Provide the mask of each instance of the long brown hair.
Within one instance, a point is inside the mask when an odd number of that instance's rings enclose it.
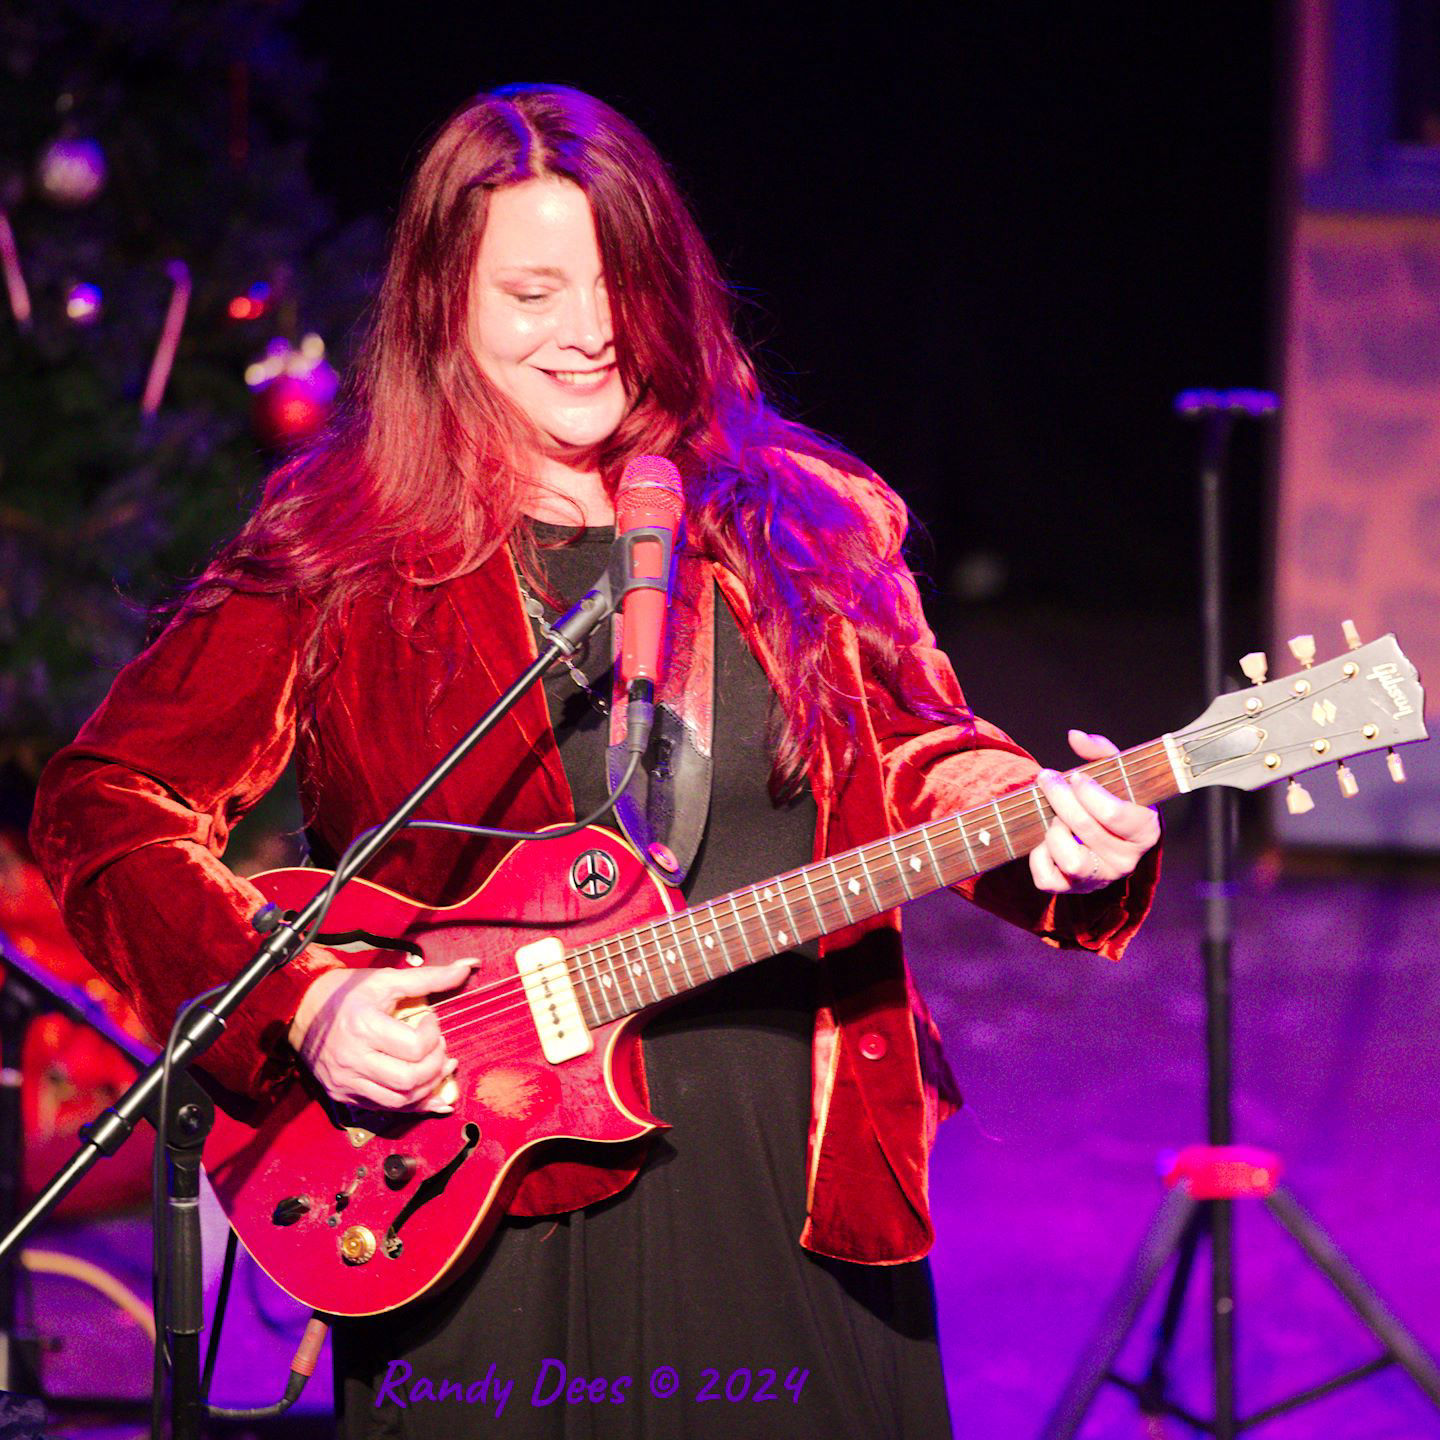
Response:
[[[319,611],[301,673],[312,684],[327,667],[326,628],[361,594],[386,591],[397,624],[446,581],[473,570],[508,539],[523,569],[533,574],[534,540],[522,508],[530,483],[523,457],[539,448],[532,422],[483,378],[466,342],[469,294],[492,193],[537,177],[564,177],[582,188],[591,206],[609,291],[620,375],[634,403],[596,458],[608,485],[636,454],[673,458],[686,478],[686,543],[737,572],[748,588],[761,637],[783,668],[774,776],[778,790],[801,781],[827,715],[846,723],[854,697],[837,693],[823,660],[829,618],[850,619],[872,669],[912,710],[945,720],[902,692],[900,650],[921,637],[900,628],[909,578],[897,549],[906,518],[903,502],[843,449],[770,408],[734,330],[731,295],[664,162],[634,124],[592,96],[565,87],[521,85],[479,96],[450,118],[428,149],[406,192],[367,338],[332,430],[271,477],[254,515],[187,590],[180,609],[209,609],[235,588],[300,593]],[[871,496],[865,507],[818,477],[807,456],[846,472]],[[890,518],[888,544],[864,514],[878,503]]]

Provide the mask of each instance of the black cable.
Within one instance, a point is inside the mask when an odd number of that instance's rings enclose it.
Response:
[[[228,1232],[225,1258],[214,1312],[201,1384],[201,1404],[207,1406],[219,1349],[219,1343],[233,1278],[238,1248],[238,1234],[232,1227]]]
[[[166,1375],[172,1363],[168,1348],[168,1327],[169,1307],[167,1146],[169,1095],[175,1048],[193,1011],[201,1008],[225,989],[224,985],[213,987],[190,1000],[178,1014],[169,1034],[163,1056],[160,1084],[154,1121],[156,1134],[152,1163],[152,1303],[156,1330],[152,1370],[151,1431],[155,1440],[164,1435]]]
[[[542,832],[514,831],[492,827],[463,825],[458,822],[424,821],[408,821],[403,828],[433,828],[459,830],[479,835],[520,840],[543,840],[556,839],[576,833],[594,823],[610,809],[628,786],[641,760],[639,753],[632,753],[623,774],[604,802],[589,815],[568,825]],[[303,943],[295,953],[299,953],[315,939],[339,890],[352,876],[346,874],[347,866],[356,850],[381,827],[373,826],[358,834],[343,853],[322,895],[320,908],[303,935]]]

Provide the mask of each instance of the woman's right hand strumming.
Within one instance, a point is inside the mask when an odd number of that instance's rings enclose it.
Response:
[[[431,1010],[423,1010],[413,1022],[400,1019],[393,1013],[400,1002],[454,989],[470,975],[472,962],[463,960],[440,966],[332,970],[320,976],[308,987],[289,1029],[289,1041],[332,1098],[341,1103],[377,1108],[448,1113],[454,1108],[435,1099],[443,1081],[454,1072],[457,1062],[448,1056],[437,1019]]]

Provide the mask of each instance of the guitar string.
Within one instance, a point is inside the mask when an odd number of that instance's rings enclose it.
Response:
[[[1152,778],[1152,772],[1162,773],[1173,768],[1161,739],[1117,755],[1104,757],[1077,768],[1076,773],[1091,774],[1097,781],[1118,779],[1130,782]],[[1008,833],[1009,821],[1024,815],[1028,823],[1032,812],[1036,807],[1036,795],[1044,805],[1043,796],[1035,785],[997,797],[997,801],[987,803],[952,817],[946,817],[926,825],[945,825],[953,821],[964,822],[966,814],[987,811],[999,807],[1010,812],[1008,820],[1001,816],[1001,828]],[[890,843],[908,843],[928,826],[923,825],[874,842],[866,846],[817,864],[832,864],[837,868],[842,864],[849,864],[857,860],[869,883],[868,866],[863,853],[872,848],[883,847]],[[1174,739],[1192,741],[1198,736],[1219,733],[1227,727],[1238,729],[1255,722],[1253,716],[1223,718],[1209,724],[1174,733]],[[466,992],[452,1001],[431,1007],[437,1014],[456,1006],[461,1006],[465,1009],[473,1008],[473,1003],[488,991],[501,987],[513,988],[516,982],[515,977],[507,977]],[[728,940],[721,940],[724,945],[737,934],[743,935],[746,924],[758,917],[763,919],[764,910],[757,900],[751,913],[738,923],[726,921],[721,925],[712,925],[711,929],[718,935],[728,932]],[[1268,713],[1272,714],[1300,703],[1323,690],[1348,682],[1344,676],[1303,695],[1290,695],[1273,705]],[[632,935],[637,935],[644,926],[609,937],[601,942],[590,942],[567,955],[564,960],[576,960],[587,951],[595,952],[597,944],[606,946],[618,943]],[[598,973],[602,965],[614,966],[613,956],[593,952],[588,959],[571,969],[574,974],[584,979],[583,972],[588,968]],[[762,887],[757,885],[735,893],[735,898],[749,904]],[[652,942],[658,945],[653,936],[653,925],[691,912],[683,909],[672,917],[664,917],[652,923]],[[712,907],[729,899],[728,895],[706,903]],[[1132,762],[1128,765],[1121,763],[1128,758]],[[980,874],[987,867],[981,866]],[[1049,818],[1055,818],[1052,810]],[[1112,773],[1104,774],[1107,769]],[[794,875],[800,872],[788,872]],[[704,907],[692,907],[698,910]]]
[[[617,997],[624,1003],[623,989],[619,983],[623,968],[630,970],[629,986],[642,1009],[648,1002],[643,1001],[639,978],[648,980],[653,995],[659,997],[659,988],[655,983],[656,975],[666,979],[672,994],[677,994],[670,971],[652,967],[652,962],[633,962],[617,971],[615,957],[607,953],[612,945],[623,953],[637,943],[643,947],[642,931],[650,929],[649,942],[663,956],[664,948],[655,928],[667,922],[674,926],[682,915],[693,915],[706,908],[715,911],[718,905],[733,897],[725,896],[709,902],[704,906],[678,912],[597,942],[589,942],[557,960],[554,964],[568,971],[572,979],[587,984],[587,1002],[590,998],[588,991],[589,981],[599,975],[602,982],[606,971],[616,983]],[[1146,780],[1153,777],[1150,772],[1163,772],[1172,767],[1162,739],[1114,756],[1106,756],[1077,768],[1077,773],[1091,774],[1097,781],[1119,779],[1123,781]],[[782,881],[795,877],[799,872],[789,874],[735,893],[734,900],[748,910],[735,921],[727,920],[717,923],[713,919],[707,928],[717,938],[728,961],[728,947],[738,936],[745,944],[748,959],[750,948],[747,935],[758,918],[768,931],[764,942],[768,947],[770,926],[765,919],[765,910],[760,898],[761,889],[773,886],[781,897],[782,903],[788,911],[791,897],[785,891]],[[495,1000],[502,1000],[518,994],[523,995],[523,982],[517,976],[508,976],[431,1007],[438,1016],[443,1014],[452,1019],[475,1015]],[[971,809],[980,812],[996,809],[1008,841],[1009,822],[1023,815],[1029,824],[1034,824],[1031,812],[1036,809],[1036,797],[1044,799],[1035,785],[1000,797],[997,801]],[[833,869],[838,873],[857,864],[874,898],[880,900],[873,878],[870,874],[866,852],[872,849],[882,850],[891,844],[912,846],[925,826],[871,843],[842,857],[833,857]],[[1236,717],[1223,719],[1175,733],[1175,739],[1193,742],[1196,737],[1223,732],[1226,728],[1237,729],[1254,723],[1255,716]],[[1304,695],[1291,695],[1272,705],[1269,715],[1292,707],[1333,686],[1347,683],[1347,677],[1340,677],[1320,687],[1313,687]],[[695,985],[686,954],[688,942],[675,935],[671,952],[680,955],[688,989]],[[940,843],[952,853],[959,855],[954,841],[941,837]],[[950,818],[963,824],[966,811],[931,824],[945,825]],[[714,978],[702,952],[697,952],[707,978]],[[823,921],[836,920],[835,928],[841,928],[844,922],[837,917],[822,916]],[[909,892],[894,897],[894,903],[903,903]],[[509,1008],[528,1009],[528,1002],[523,1001]],[[507,1011],[491,1012],[490,1018]],[[784,934],[783,926],[776,926],[779,931]],[[849,878],[852,882],[856,879],[852,873]],[[1008,819],[1003,813],[1009,810]]]
[[[925,843],[925,836],[921,833],[931,826],[944,826],[957,819],[963,821],[966,812],[961,812],[956,816],[948,817],[903,831],[832,858],[837,869],[858,865],[857,874],[865,874],[867,867],[868,851],[875,848],[883,850],[893,841],[897,846],[901,844],[912,845]],[[675,912],[671,915],[659,917],[653,922],[644,922],[628,931],[622,931],[595,942],[589,942],[570,951],[565,958],[573,960],[588,951],[593,951],[602,946],[607,946],[639,934],[647,925],[661,924],[668,920],[676,920],[685,915],[725,904],[731,899],[730,895],[716,897],[700,905]],[[780,881],[799,877],[801,870],[796,870],[732,893],[735,899],[747,905],[754,903],[750,914],[744,919],[751,920],[765,913],[757,898],[766,886],[777,886]],[[1022,814],[1033,822],[1035,803],[1034,795],[1040,794],[1033,785],[1024,791],[1016,791],[1000,798],[1002,804],[1020,798],[1025,803],[1006,806],[1012,811],[1008,818],[1011,823]],[[448,1010],[459,1002],[475,999],[499,985],[512,985],[515,977],[506,978],[468,991],[454,1001],[444,1002],[432,1008],[438,1013]],[[580,969],[592,964],[596,967],[607,962],[611,957],[597,954]],[[728,930],[731,934],[738,933],[740,926],[727,919],[722,926],[709,928]],[[1142,780],[1151,777],[1143,771],[1132,767],[1130,773]],[[985,812],[988,820],[988,812],[994,808],[993,802],[972,809]],[[932,843],[938,838],[941,844],[953,846],[954,842],[943,837],[931,837]],[[817,868],[831,865],[831,859],[814,863]],[[906,897],[897,897],[897,904]],[[987,850],[995,847],[980,847]],[[960,847],[955,847],[957,855]],[[801,867],[807,869],[815,867]]]
[[[599,942],[588,942],[551,963],[553,968],[568,971],[572,979],[584,982],[599,976],[602,982],[607,972],[614,982],[617,996],[624,1004],[623,988],[620,983],[622,972],[630,971],[625,981],[642,1007],[657,1000],[646,1001],[642,999],[641,979],[648,980],[653,993],[657,998],[663,998],[654,982],[656,975],[668,977],[668,970],[650,968],[652,962],[646,962],[638,975],[631,967],[639,962],[617,968],[615,957],[600,952],[612,946],[619,948],[623,954],[627,947],[645,944],[644,930],[649,929],[648,941],[662,956],[664,947],[655,932],[658,926],[668,924],[675,926],[686,915],[694,917],[706,910],[717,911],[730,900],[732,896],[720,896],[702,905],[661,917],[608,937]],[[529,1012],[529,1003],[523,999],[524,983],[518,976],[510,975],[431,1007],[438,1017],[456,1020],[468,1017],[473,1021],[495,1001],[520,996],[518,1003],[499,1010],[491,1010],[482,1018],[489,1020],[514,1010]],[[764,918],[765,912],[759,893],[766,887],[772,887],[783,896],[786,906],[793,899],[800,899],[799,894],[792,896],[785,891],[783,882],[797,878],[801,872],[795,871],[734,894],[734,899],[749,912],[742,914],[739,920],[727,919],[718,923],[710,922],[705,928],[717,938],[723,952],[728,952],[730,945],[737,937],[745,940],[747,932],[753,932],[753,921]],[[834,858],[836,873],[852,881],[862,874],[880,909],[891,908],[880,897],[867,863],[866,852],[873,848],[884,851],[893,840],[897,848],[903,845],[911,849],[925,844],[925,837],[919,833],[927,827],[920,826]],[[1011,822],[1023,814],[1032,825],[1038,788],[1031,786],[1025,791],[1011,792],[1000,801],[1024,799],[1023,804],[1009,806]],[[958,858],[963,851],[968,855],[974,852],[964,842],[943,836],[931,837],[931,849],[938,847],[946,858]],[[693,941],[681,939],[677,933],[670,948],[680,957],[689,989],[695,985],[685,950]],[[1162,765],[1147,762],[1145,766],[1129,766],[1126,771],[1142,781],[1152,777],[1148,772],[1168,768],[1168,757]],[[827,922],[827,930],[843,928],[849,917],[838,915],[822,916]],[[706,979],[718,978],[700,956]],[[900,894],[894,895],[893,904],[902,903],[909,896],[903,892],[903,879]],[[1115,757],[1105,757],[1097,766],[1114,765]],[[952,819],[963,819],[963,811],[960,816],[929,823],[943,825]],[[458,1033],[463,1027],[452,1025],[447,1034]],[[993,803],[976,808],[982,811],[994,809]],[[667,981],[672,994],[678,994],[671,981]],[[834,902],[828,902],[827,908],[834,910]],[[746,942],[747,965],[750,946]],[[987,853],[997,847],[983,847]],[[887,883],[882,873],[880,884]],[[768,934],[763,943],[769,944]]]
[[[1163,749],[1163,741],[1155,741],[1116,756],[1104,757],[1077,768],[1077,773],[1088,773],[1097,779],[1131,781],[1152,778],[1149,772],[1171,769],[1168,753]],[[1038,787],[1031,786],[998,798],[1000,805],[1011,811],[1010,820],[1023,813],[1027,818],[1035,807],[1034,794],[1038,793]],[[1197,737],[1222,732],[1226,727],[1241,728],[1253,722],[1253,716],[1227,718],[1174,734],[1177,739],[1192,741]],[[474,1001],[487,991],[498,986],[513,986],[515,977],[508,977],[467,992],[452,1002],[441,1002],[441,1006],[433,1007],[437,1013],[443,1008],[464,1001]],[[587,967],[598,971],[603,964],[613,966],[613,956],[595,954],[574,969],[575,973],[581,976]],[[1311,698],[1307,696],[1287,696],[1272,706],[1271,714]],[[566,956],[566,960],[579,958],[586,950],[594,950],[596,942],[590,942],[587,946],[579,947]],[[922,826],[889,838],[898,843],[926,827]],[[736,893],[737,898],[744,898],[748,905],[750,897],[761,887],[757,886]],[[607,938],[602,944],[613,944],[625,937],[626,931]],[[944,825],[951,819],[958,819],[963,822],[966,812],[961,812],[957,817],[947,817],[940,821],[927,823]],[[763,910],[757,902],[752,914],[746,918],[750,920],[763,915]],[[987,811],[994,808],[994,802],[971,808],[976,811]],[[727,921],[724,928],[732,931],[730,939],[738,928]],[[1347,682],[1342,678],[1331,682],[1325,688]],[[885,846],[888,840],[872,842],[875,846]],[[833,857],[837,865],[847,857]],[[1128,756],[1131,762],[1128,766],[1122,763]],[[861,866],[862,871],[867,867],[862,859]],[[720,902],[730,897],[717,897]],[[850,852],[852,856],[858,857],[858,852]],[[711,926],[718,932],[721,927]],[[688,911],[675,912],[682,915]],[[1108,768],[1112,773],[1104,774]],[[1008,829],[1008,823],[1002,827]]]
[[[596,969],[601,962],[609,965],[616,995],[622,1006],[621,1016],[609,1016],[610,1020],[622,1018],[667,997],[661,996],[656,981],[657,974],[665,980],[668,985],[672,995],[680,993],[676,988],[672,976],[664,969],[650,969],[652,962],[644,961],[644,968],[637,970],[638,961],[617,971],[613,957],[607,955],[594,963]],[[616,945],[624,953],[628,945],[632,950],[638,946],[642,953],[646,941],[655,948],[657,954],[663,954],[663,944],[657,933],[658,927],[669,924],[673,929],[688,912],[684,911],[661,917],[625,932],[609,937],[601,943],[605,947]],[[520,1002],[498,1010],[492,1010],[484,1018],[486,1022],[500,1020],[514,1012],[518,1023],[492,1026],[487,1032],[487,1039],[505,1038],[513,1034],[534,1034],[529,1014],[529,1005],[523,998]],[[850,852],[849,860],[857,860],[875,899],[881,908],[889,908],[885,901],[881,901],[878,890],[863,858],[863,852],[873,849],[882,852],[892,839],[898,847],[902,844],[912,848],[917,838],[923,845],[924,838],[919,832],[927,827],[915,827],[911,832],[901,832],[887,840],[875,842],[859,851]],[[727,920],[724,924],[711,924],[710,928],[718,938],[724,954],[737,933],[744,939],[746,924],[752,923],[758,914],[763,919],[763,909],[757,900],[751,913],[740,921],[733,923]],[[686,949],[692,942],[687,939],[681,939],[678,933],[673,933],[670,938],[673,942],[672,953],[679,955],[688,988],[693,988],[695,984],[689,961],[686,956]],[[777,877],[766,883],[779,893],[787,909],[790,900],[800,898],[798,894],[793,897],[786,892],[786,882],[792,882],[801,872],[788,872],[783,876]],[[593,943],[580,948],[555,964],[562,965],[572,961],[582,961],[579,965],[570,964],[571,974],[578,974],[587,967],[582,958],[586,951],[595,949]],[[824,915],[821,904],[811,904],[825,927],[820,933],[842,927],[845,922],[839,915]],[[482,1023],[472,1018],[471,1023],[454,1025],[447,1031],[447,1038],[455,1037],[462,1040]],[[941,839],[941,847],[947,858],[959,856],[961,847],[952,840]],[[1128,772],[1143,780],[1151,777],[1145,773],[1147,769],[1153,771],[1159,767],[1152,764],[1143,767],[1133,765],[1126,768]],[[719,897],[714,901],[709,902],[703,907],[695,907],[695,914],[702,909],[715,910],[731,897]],[[511,994],[517,993],[517,982],[513,976],[495,984],[508,988]],[[702,952],[697,953],[707,980],[720,977],[711,972]],[[737,892],[736,899],[744,898],[747,902],[758,894],[761,887],[757,886],[747,892]],[[598,1017],[598,1007],[594,1005],[587,988],[586,1000],[600,1025],[610,1022]],[[641,977],[649,983],[654,999],[645,1000],[640,981]],[[1030,801],[1026,808],[1028,824],[1028,810],[1034,808],[1034,799],[1023,792],[1011,792],[1012,797],[1024,796]],[[627,983],[637,1003],[631,1007],[623,992]],[[898,904],[908,898],[908,892],[894,895],[891,903]],[[1108,763],[1114,764],[1116,757],[1107,757],[1103,762],[1093,762],[1098,769]],[[461,1012],[456,1018],[485,1007],[471,1006]],[[632,972],[622,985],[621,978],[624,968]],[[770,953],[768,932],[764,942],[766,946],[766,957]],[[458,1046],[456,1050],[469,1050],[469,1044]],[[1128,752],[1136,756],[1144,747],[1138,747],[1136,752]],[[642,934],[647,928],[651,934],[647,937]],[[471,998],[468,994],[457,999],[463,1000]],[[747,940],[747,965],[749,948]],[[828,907],[833,910],[833,901]],[[837,863],[842,857],[835,857]],[[901,885],[902,893],[904,889],[902,879]],[[767,933],[771,927],[766,924]],[[518,989],[523,991],[523,983]]]
[[[606,953],[612,945],[624,952],[628,943],[632,948],[638,941],[642,946],[647,941],[663,954],[664,946],[656,932],[658,926],[678,923],[685,915],[696,916],[706,910],[715,911],[733,897],[723,896],[689,910],[662,917],[596,942],[587,942],[552,964],[556,967],[564,967],[576,980],[588,980],[598,973],[602,978],[606,966],[613,979],[619,980],[623,971],[616,969],[615,957]],[[785,903],[802,898],[798,892],[793,897],[782,882],[793,881],[800,876],[797,870],[737,893],[733,898],[742,904],[746,911],[737,922],[728,918],[719,923],[709,922],[706,927],[720,942],[723,949],[727,950],[734,939],[753,931],[754,921],[766,914],[760,895],[764,887],[773,886],[783,897]],[[902,845],[911,850],[924,845],[926,837],[920,833],[925,827],[916,827],[911,832],[903,832],[843,857],[834,857],[837,873],[858,884],[857,876],[864,875],[867,884],[874,888],[873,878],[869,873],[868,858],[890,859],[883,855],[892,838],[898,849]],[[450,1001],[432,1007],[437,1014],[455,1018],[476,1012],[491,1000],[509,997],[494,994],[499,989],[511,995],[523,992],[523,981],[513,975],[466,992]],[[931,849],[937,840],[947,859],[958,857],[965,842],[943,837],[932,837]],[[1027,795],[1024,806],[1010,806],[1010,822],[1023,813],[1032,825],[1035,800]],[[684,959],[686,949],[693,942],[673,935],[671,949]],[[826,918],[826,929],[842,928],[848,918],[837,914]],[[658,997],[658,989],[653,982],[654,973],[663,977],[670,973],[662,969],[652,971],[647,967],[639,973],[651,979],[652,990]],[[641,994],[640,986],[634,977],[626,981],[638,1000]],[[892,904],[902,903],[907,897],[901,880],[901,893],[894,895]],[[688,962],[684,964],[687,982],[694,983]],[[1141,781],[1150,777],[1137,767],[1134,772]],[[879,849],[880,855],[869,858],[865,852],[872,848]],[[874,897],[879,903],[881,909],[890,907],[876,893]],[[705,964],[706,978],[715,978]],[[894,884],[882,875],[881,883]],[[1012,798],[1026,792],[1011,792]],[[783,925],[777,924],[774,929],[783,930]],[[651,932],[647,938],[643,933],[647,929]],[[994,806],[979,807],[987,811]],[[668,982],[674,994],[673,982]],[[636,973],[630,969],[631,978]],[[835,909],[832,901],[829,908]]]
[[[648,981],[653,996],[662,1000],[656,981],[657,974],[667,983],[672,995],[680,993],[675,986],[672,972],[654,966],[652,961],[633,962],[618,969],[609,949],[613,945],[623,954],[638,947],[642,953],[646,940],[663,958],[664,946],[657,932],[660,925],[671,925],[672,954],[679,955],[688,990],[696,985],[686,950],[692,941],[681,938],[676,929],[684,916],[689,916],[696,931],[695,916],[706,909],[710,912],[709,930],[720,945],[729,971],[728,949],[737,936],[744,942],[747,955],[745,963],[750,963],[749,933],[758,917],[767,932],[763,942],[769,955],[771,925],[766,921],[761,896],[762,890],[773,886],[788,914],[791,899],[799,900],[801,896],[787,894],[786,883],[800,877],[801,871],[794,871],[728,896],[717,897],[703,906],[672,913],[597,942],[589,942],[557,960],[554,965],[568,971],[572,978],[586,983],[586,1002],[600,1024],[598,1011],[589,992],[589,981],[599,974],[603,984],[602,966],[607,968],[622,1007],[629,1004],[624,995],[624,984],[628,984],[637,1005],[623,1012],[620,1018],[657,1002],[644,1000],[640,979]],[[518,976],[508,976],[431,1008],[451,1021],[467,1021],[462,1024],[451,1024],[446,1033],[448,1039],[462,1039],[485,1023],[500,1020],[513,1013],[517,1018],[525,1016],[521,1024],[503,1027],[490,1025],[486,1036],[491,1042],[512,1030],[518,1034],[530,1031],[529,1004],[523,997],[524,985]],[[893,845],[897,856],[902,845],[909,849],[926,841],[922,832],[931,826],[957,822],[962,833],[966,811],[874,842],[820,864],[830,863],[835,879],[845,872],[853,882],[857,866],[880,909],[891,908],[882,901],[875,881],[869,870],[868,857],[884,861],[883,850]],[[1143,782],[1172,768],[1162,740],[1076,767],[1076,772],[1089,774],[1098,781],[1118,779]],[[972,808],[971,814],[995,809],[1008,838],[1009,822],[1023,815],[1028,825],[1033,825],[1037,798],[1044,804],[1043,796],[1036,785],[1001,796],[994,802]],[[1254,723],[1256,716],[1227,718],[1174,733],[1174,739],[1193,742],[1196,737],[1221,733],[1227,728],[1237,729]],[[808,900],[825,927],[820,933],[843,927],[849,918],[823,912],[834,909],[834,901],[818,904],[806,885]],[[1286,696],[1284,701],[1275,703],[1267,713],[1271,715],[1311,699],[1324,690],[1346,682],[1350,677],[1340,677],[1303,695]],[[934,850],[937,839],[945,859],[958,858],[962,844],[973,864],[973,848],[948,837],[932,837],[926,850]],[[743,904],[747,911],[736,920],[715,921],[714,917],[724,902],[737,901],[732,910]],[[695,951],[707,980],[717,978],[700,948]],[[902,893],[894,896],[891,904],[898,904],[909,898],[901,870],[899,874]],[[494,1009],[494,1003],[517,995],[521,997],[517,1002]],[[622,985],[621,976],[627,968],[631,973]],[[983,865],[975,873],[982,873],[989,866]],[[987,860],[993,847],[985,847]],[[882,870],[881,884],[888,883]],[[846,902],[836,893],[843,909]]]

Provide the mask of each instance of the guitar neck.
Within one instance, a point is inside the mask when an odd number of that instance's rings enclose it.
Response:
[[[591,1029],[637,1012],[764,959],[927,894],[994,869],[1029,852],[1041,839],[1054,815],[1038,785],[1031,785],[961,812],[842,853],[574,950],[567,958],[583,1014]],[[1079,768],[1111,791],[1148,806],[1168,798],[1180,790],[1166,737]]]

